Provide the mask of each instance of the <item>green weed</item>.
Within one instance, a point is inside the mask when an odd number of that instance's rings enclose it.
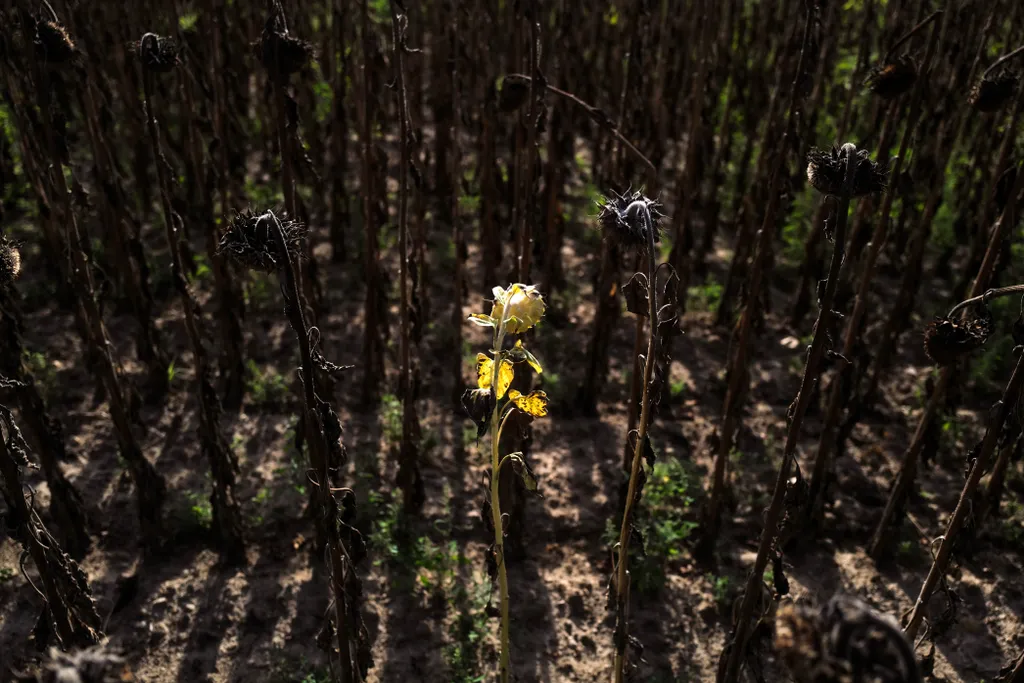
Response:
[[[255,361],[251,359],[247,361],[248,376],[247,381],[247,392],[250,403],[255,407],[263,409],[279,409],[287,403],[290,393],[287,383],[283,376],[274,369],[261,370]]]

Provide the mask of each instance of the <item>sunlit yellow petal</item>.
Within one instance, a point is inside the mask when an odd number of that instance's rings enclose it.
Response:
[[[547,415],[548,398],[545,392],[540,390],[531,392],[528,396],[524,396],[518,392],[514,391],[510,393],[509,397],[519,410],[534,417],[543,417]]]

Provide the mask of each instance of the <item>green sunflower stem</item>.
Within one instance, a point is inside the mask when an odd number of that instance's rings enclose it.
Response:
[[[491,390],[495,396],[495,405],[491,416],[492,452],[492,470],[490,486],[490,499],[495,538],[494,547],[498,576],[501,619],[500,642],[499,677],[500,683],[508,683],[510,666],[509,639],[509,603],[507,573],[504,558],[504,549],[499,490],[499,475],[502,462],[499,456],[500,436],[504,421],[499,422],[502,410],[498,402],[499,374],[502,363],[502,350],[510,306],[503,306],[502,314],[494,338]]]

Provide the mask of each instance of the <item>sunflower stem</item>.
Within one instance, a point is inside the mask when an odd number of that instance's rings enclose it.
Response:
[[[1017,293],[1024,293],[1024,284],[1019,284],[1000,288],[989,289],[984,294],[967,299],[955,305],[948,313],[947,318],[953,318],[954,315],[964,308],[971,305],[982,302],[986,303],[992,299]]]
[[[638,475],[649,423],[651,398],[650,393],[651,382],[657,348],[658,314],[656,271],[655,228],[648,204],[641,201],[639,208],[646,227],[647,249],[647,281],[650,327],[644,369],[640,417],[637,427],[637,437],[633,455],[618,544],[618,556],[615,585],[616,593],[616,614],[614,676],[615,683],[623,683],[626,647],[628,642],[628,603],[629,589],[628,554],[632,516],[638,484]]]

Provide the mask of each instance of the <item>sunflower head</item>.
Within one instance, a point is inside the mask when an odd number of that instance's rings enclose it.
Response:
[[[160,36],[153,33],[146,33],[134,46],[137,55],[145,70],[155,73],[168,73],[179,63],[179,50],[176,43],[172,38]]]
[[[76,46],[64,26],[56,20],[40,20],[36,22],[33,42],[37,56],[44,62],[52,64],[61,64],[70,61],[74,56],[77,50]]]
[[[648,232],[653,230],[653,241],[657,244],[660,240],[660,229],[659,222],[663,215],[659,210],[660,205],[657,201],[648,198],[638,191],[633,193],[627,192],[621,195],[614,192],[601,200],[598,219],[606,239],[615,244],[628,248],[648,249]]]
[[[959,321],[944,317],[937,317],[926,327],[924,335],[924,346],[927,356],[940,366],[950,365],[958,358],[982,346],[987,340],[992,330],[992,322],[990,314],[977,318],[963,321]]]
[[[14,282],[18,277],[21,271],[21,259],[19,250],[16,244],[4,237],[0,237],[0,288],[8,286]]]
[[[972,89],[968,98],[969,104],[977,110],[984,113],[991,113],[1000,109],[1011,100],[1018,88],[1020,79],[1016,72],[1004,71],[994,76],[982,78]]]
[[[909,55],[903,54],[873,68],[864,83],[876,94],[885,99],[892,99],[908,92],[915,83],[918,73],[916,64]]]
[[[888,165],[871,161],[866,150],[857,150],[848,155],[834,145],[830,150],[812,149],[808,154],[808,164],[806,172],[808,180],[813,187],[823,193],[837,196],[842,193],[847,163],[855,164],[851,197],[860,197],[886,190]]]
[[[273,272],[279,269],[287,258],[301,253],[300,247],[307,233],[307,228],[299,222],[279,219],[270,211],[258,215],[248,208],[243,212],[239,213],[232,219],[219,244],[218,251],[226,255],[240,266],[265,272]],[[277,237],[274,233],[279,223],[288,253],[281,253]]]

